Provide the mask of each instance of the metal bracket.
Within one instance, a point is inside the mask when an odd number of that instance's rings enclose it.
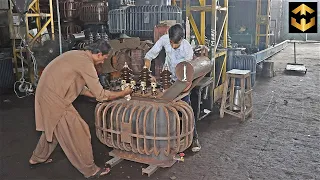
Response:
[[[142,175],[147,174],[149,178],[159,167],[154,165],[150,165],[146,168],[142,168]]]
[[[110,168],[114,167],[115,166],[124,160],[124,159],[121,158],[117,156],[116,155],[112,150],[110,153],[109,151],[109,156],[112,156],[113,158],[105,163],[105,167],[106,166]],[[159,167],[159,166],[154,165],[150,165],[146,168],[142,168],[142,175],[147,174],[149,178]]]
[[[118,157],[113,157],[113,158],[105,163],[105,166],[109,166],[111,168],[117,165],[118,164],[124,160]]]

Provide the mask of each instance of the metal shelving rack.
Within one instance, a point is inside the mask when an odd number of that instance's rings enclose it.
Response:
[[[199,0],[200,6],[191,6],[190,0],[186,0],[186,15],[190,21],[191,27],[195,34],[196,38],[200,45],[205,45],[205,28],[206,24],[211,24],[211,34],[215,34],[211,39],[210,54],[210,58],[214,65],[211,74],[211,76],[214,80],[213,86],[210,91],[210,94],[213,99],[212,102],[213,103],[217,102],[222,96],[223,86],[222,86],[225,80],[226,76],[227,53],[228,31],[228,0],[212,0],[218,2],[216,3],[207,4],[206,0]],[[194,19],[193,12],[200,12],[200,32]],[[206,23],[206,12],[211,12],[211,23]],[[221,12],[222,16],[221,20],[219,19],[222,23],[217,24],[217,12]],[[223,48],[221,49],[217,48],[222,38],[223,36]],[[218,64],[216,61],[220,61]],[[219,64],[222,66],[217,66]],[[218,75],[216,78],[216,74]]]
[[[206,44],[205,40],[206,26],[211,24],[210,31],[211,29],[211,36],[209,48],[209,57],[213,63],[213,67],[211,73],[202,81],[201,81],[197,87],[198,89],[197,95],[198,93],[197,105],[197,109],[196,120],[201,120],[211,113],[203,113],[203,109],[209,109],[209,111],[213,111],[215,103],[219,101],[222,97],[223,91],[223,85],[226,79],[227,61],[228,35],[228,0],[211,0],[215,3],[209,3],[205,0],[199,0],[199,6],[191,6],[191,0],[173,0],[171,4],[180,6],[182,9],[183,5],[182,2],[185,2],[186,22],[190,22],[191,29],[192,29],[195,35],[199,45],[204,45]],[[196,24],[194,12],[200,12],[200,29]],[[210,22],[206,22],[206,14],[207,12],[211,13],[211,17]],[[223,47],[221,48],[217,48],[221,40]],[[204,90],[205,92],[203,97],[202,95]]]

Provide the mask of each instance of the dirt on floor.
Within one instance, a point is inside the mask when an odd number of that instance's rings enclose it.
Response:
[[[225,180],[286,179],[290,180],[295,179],[320,179],[320,97],[319,93],[320,75],[320,44],[297,44],[297,62],[305,64],[308,70],[307,74],[303,75],[291,74],[285,74],[284,69],[287,62],[293,62],[293,45],[291,44],[284,50],[270,59],[275,62],[276,77],[270,78],[258,78],[254,90],[254,117],[243,123],[239,123],[239,119],[227,116],[221,120],[216,113],[197,123],[200,140],[202,147],[201,152],[194,154],[187,150],[185,162],[176,163],[173,167],[158,170],[149,178],[141,175],[141,168],[147,166],[139,163],[124,161],[113,168],[110,174],[99,179],[119,180],[131,179],[168,180],[172,179],[183,180]],[[35,131],[33,97],[19,99],[14,95],[2,95],[0,100],[0,179],[8,180],[19,179],[85,179],[70,163],[59,146],[52,155],[54,162],[35,169],[29,169],[28,161],[37,143],[40,133]],[[111,149],[100,143],[96,138],[94,126],[94,112],[95,104],[83,98],[78,98],[74,104],[82,116],[88,123],[91,129],[93,147],[95,160],[98,165],[102,165],[111,158],[107,155]]]

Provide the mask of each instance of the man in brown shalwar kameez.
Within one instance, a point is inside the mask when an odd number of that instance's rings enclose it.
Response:
[[[125,96],[131,93],[131,89],[129,87],[120,92],[115,92],[104,90],[99,81],[95,65],[101,64],[106,59],[111,48],[107,42],[101,40],[87,47],[85,51],[69,51],[55,58],[44,70],[39,81],[35,97],[35,118],[37,131],[42,131],[42,134],[32,156],[29,161],[30,165],[34,166],[43,163],[47,163],[52,161],[49,157],[57,145],[59,143],[70,162],[86,177],[100,176],[106,174],[111,170],[108,168],[100,168],[95,165],[93,155],[91,141],[91,137],[88,125],[81,117],[71,103],[80,95],[94,97],[99,101],[111,100]]]

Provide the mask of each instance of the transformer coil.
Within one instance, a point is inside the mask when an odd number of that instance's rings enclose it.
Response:
[[[128,159],[131,157],[140,157],[135,159],[135,161],[159,166],[162,167],[168,167],[172,166],[173,158],[177,153],[182,152],[191,146],[193,137],[194,127],[194,117],[192,108],[185,101],[169,102],[165,102],[154,101],[146,98],[144,99],[132,99],[128,101],[124,99],[101,103],[96,106],[95,113],[95,118],[96,134],[101,143],[120,151],[125,153],[121,158]]]

